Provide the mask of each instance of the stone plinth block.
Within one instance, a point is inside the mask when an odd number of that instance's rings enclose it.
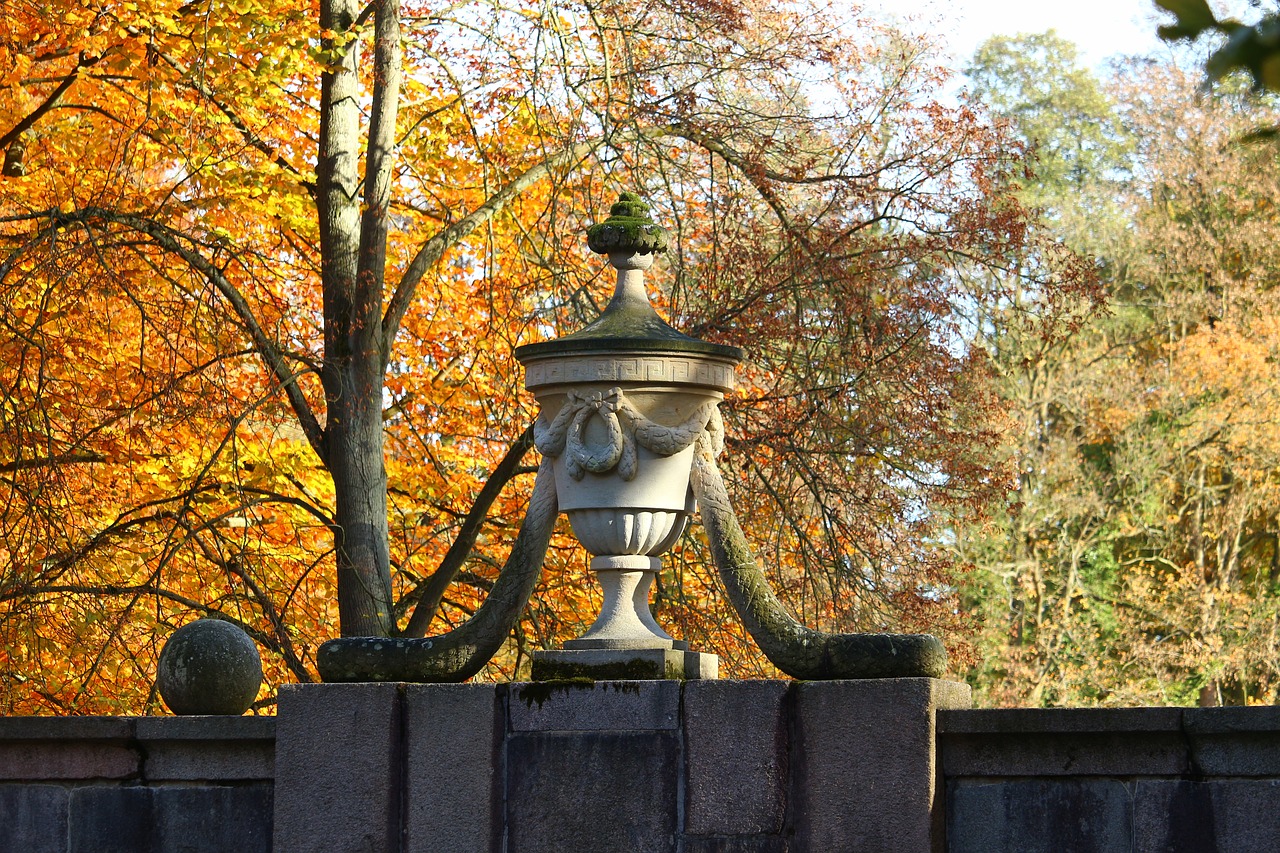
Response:
[[[965,684],[923,678],[796,683],[794,689],[794,730],[791,758],[795,835],[794,850],[852,853],[941,853],[944,833],[943,811],[935,757],[935,716],[937,709],[969,707],[971,689]]]
[[[405,853],[479,853],[501,849],[502,829],[503,737],[506,724],[501,701],[507,688],[489,684],[407,685],[405,695],[406,788],[405,793]]]
[[[278,692],[274,853],[396,853],[400,850],[401,724],[403,685],[387,683],[284,685]]]
[[[690,835],[727,836],[782,832],[786,806],[787,746],[786,697],[789,683],[778,681],[703,681],[686,684],[684,691],[685,779],[685,834]],[[713,844],[708,850],[722,849]],[[735,845],[723,849],[738,850]]]
[[[532,676],[534,681],[551,681],[577,679],[608,680],[657,680],[664,679],[687,680],[716,679],[718,672],[718,657],[713,654],[686,651],[675,649],[650,648],[646,649],[574,649],[539,651],[533,654]]]
[[[673,853],[676,826],[677,800],[678,736],[673,732],[629,732],[583,731],[563,733],[513,734],[508,742],[507,853]]]
[[[515,732],[669,730],[677,730],[680,710],[680,683],[673,681],[603,681],[599,682],[540,682],[511,685],[510,694],[511,729]]]

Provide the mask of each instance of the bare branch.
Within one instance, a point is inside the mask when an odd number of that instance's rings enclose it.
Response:
[[[469,556],[488,512],[504,486],[520,472],[519,464],[533,444],[533,426],[528,426],[512,445],[490,475],[470,508],[454,541],[434,573],[411,591],[404,599],[409,602],[416,601],[415,608],[402,635],[410,637],[421,637],[425,635],[450,583],[454,580]]]
[[[5,149],[25,131],[35,124],[41,117],[55,107],[59,99],[74,83],[78,78],[81,70],[94,64],[98,61],[100,57],[90,57],[82,52],[76,66],[59,84],[42,103],[29,113],[7,132],[0,136],[0,149]]]

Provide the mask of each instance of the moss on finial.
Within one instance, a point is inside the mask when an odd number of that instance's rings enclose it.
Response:
[[[588,246],[593,252],[604,254],[615,252],[635,252],[642,253],[664,252],[667,247],[667,231],[655,224],[649,216],[649,207],[636,193],[622,192],[617,203],[611,205],[609,218],[589,228],[587,232]]]

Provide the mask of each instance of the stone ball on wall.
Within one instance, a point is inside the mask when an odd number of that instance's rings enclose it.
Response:
[[[175,631],[162,649],[157,666],[156,686],[165,704],[175,715],[239,715],[244,713],[255,699],[262,681],[261,659],[255,643],[241,628],[219,619],[201,619],[185,625]]]

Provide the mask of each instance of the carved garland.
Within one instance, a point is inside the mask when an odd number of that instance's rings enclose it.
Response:
[[[574,480],[580,481],[589,472],[603,474],[616,468],[623,481],[633,481],[638,471],[637,445],[661,456],[671,456],[688,448],[702,435],[707,434],[717,455],[723,446],[724,428],[716,400],[706,402],[681,424],[673,427],[652,422],[626,397],[620,387],[614,387],[605,392],[580,393],[570,390],[564,405],[553,421],[548,423],[544,413],[540,415],[535,426],[535,447],[546,457],[557,458],[566,453],[566,470]],[[586,426],[592,417],[599,417],[607,431],[603,443],[588,443],[585,437]]]

